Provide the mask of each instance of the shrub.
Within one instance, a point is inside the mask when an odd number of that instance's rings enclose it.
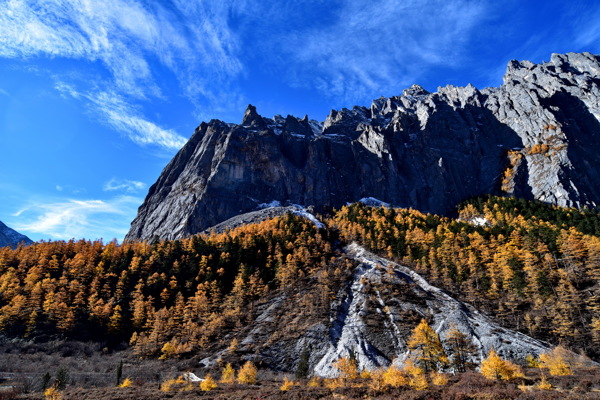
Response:
[[[215,382],[210,374],[206,374],[205,378],[200,384],[200,389],[203,391],[209,391],[213,390],[217,388],[217,383]]]
[[[284,377],[284,381],[280,388],[281,391],[288,391],[293,387],[295,383],[287,378],[288,377]]]
[[[164,392],[177,391],[188,391],[193,389],[192,383],[184,379],[183,376],[179,376],[176,378],[170,379],[166,381],[161,384],[160,390]]]
[[[437,372],[433,372],[430,376],[432,384],[438,386],[443,386],[447,385],[449,380],[446,374],[441,373]]]
[[[251,361],[247,361],[242,367],[239,371],[237,379],[238,383],[243,384],[255,384],[256,382],[257,369]]]
[[[390,365],[387,370],[383,373],[383,383],[388,386],[395,387],[405,386],[408,382],[406,377],[400,369],[393,365]]]
[[[531,147],[527,153],[531,155],[536,154],[546,154],[551,149],[548,145],[544,143],[545,144],[536,144]]]
[[[523,377],[524,375],[519,366],[516,365],[506,360],[503,360],[492,348],[487,358],[482,361],[481,366],[481,372],[486,378],[494,380],[500,379],[505,380],[511,380],[519,377]]]
[[[130,378],[125,378],[121,384],[117,387],[123,388],[127,388],[132,386],[133,382]]]
[[[60,390],[56,387],[53,386],[45,390],[44,395],[46,400],[62,400],[62,394]]]
[[[542,368],[548,369],[550,374],[554,376],[562,376],[573,375],[570,367],[566,360],[568,357],[566,349],[559,346],[550,351],[545,353],[540,354],[539,358],[540,362]]]
[[[310,379],[307,384],[308,387],[320,387],[321,385],[321,380],[320,378],[315,376]]]

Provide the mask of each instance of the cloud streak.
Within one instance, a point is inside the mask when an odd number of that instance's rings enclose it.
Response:
[[[483,3],[464,0],[395,1],[383,0],[366,3],[362,1],[354,0],[342,3],[335,15],[333,23],[328,26],[291,33],[284,38],[291,45],[286,49],[295,61],[289,72],[296,77],[296,85],[316,86],[324,93],[353,101],[389,92],[390,88],[402,88],[416,82],[422,73],[433,67],[456,65],[463,60],[465,43],[477,26],[484,22],[487,11]]]
[[[55,73],[60,81],[73,88],[74,98],[92,100],[87,104],[111,125],[139,144],[153,143],[171,149],[181,147],[181,138],[169,129],[163,129],[134,110],[133,105],[165,98],[179,85],[179,92],[188,98],[192,104],[239,103],[240,95],[231,82],[243,72],[243,66],[238,57],[239,44],[238,37],[227,25],[232,1],[214,2],[192,2],[176,0],[169,2],[148,2],[141,0],[113,0],[106,2],[83,0],[7,0],[0,3],[0,57],[23,60],[44,58],[83,61],[87,65],[77,70],[62,69]],[[81,78],[82,70],[87,76]]]
[[[130,196],[119,196],[109,200],[83,200],[65,199],[50,203],[38,203],[32,204],[21,210],[14,215],[19,217],[20,223],[15,224],[15,229],[22,232],[49,235],[50,238],[64,240],[83,237],[90,232],[95,232],[97,236],[87,239],[101,239],[110,240],[114,238],[122,239],[129,229],[129,222],[135,215],[137,207],[142,199]]]
[[[123,191],[129,193],[135,193],[145,189],[147,184],[139,181],[135,181],[124,179],[113,178],[106,182],[103,188],[104,191]]]
[[[0,4],[0,56],[10,58],[30,58],[36,56],[62,57],[102,63],[110,73],[118,88],[129,95],[144,97],[149,94],[159,94],[160,90],[156,84],[152,65],[156,60],[161,65],[171,70],[184,85],[194,83],[193,95],[200,92],[213,93],[215,89],[212,82],[226,80],[242,71],[242,66],[235,54],[237,49],[236,38],[228,29],[226,21],[229,8],[226,2],[211,2],[192,5],[182,1],[174,1],[175,7],[167,7],[157,3],[152,6],[140,1],[112,0],[108,2],[77,0],[50,0],[42,2],[29,0],[9,0]]]
[[[123,133],[132,141],[140,145],[156,145],[168,150],[178,150],[186,143],[186,139],[173,130],[165,129],[146,119],[131,105],[124,100],[122,96],[113,91],[99,91],[88,93],[80,93],[71,86],[63,82],[59,82],[56,86],[57,90],[76,99],[82,99],[86,100],[88,104],[97,114],[101,116],[100,120],[108,124],[118,131]]]

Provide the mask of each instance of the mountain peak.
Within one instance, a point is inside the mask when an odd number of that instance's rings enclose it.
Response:
[[[369,108],[361,106],[332,111],[323,124],[291,116],[262,118],[251,104],[247,108],[241,125],[214,123],[201,135],[194,135],[168,165],[140,208],[126,239],[174,239],[199,232],[237,215],[255,210],[259,204],[277,202],[327,209],[369,197],[397,206],[446,215],[454,213],[457,204],[471,197],[487,194],[517,196],[563,206],[594,207],[600,204],[600,157],[594,149],[600,148],[600,57],[587,53],[570,53],[562,55],[553,54],[550,62],[535,64],[528,61],[509,61],[503,86],[479,90],[472,86],[463,87],[445,86],[432,94],[416,84],[408,88],[400,96],[376,99]]]
[[[263,118],[256,112],[256,107],[251,104],[249,104],[244,114],[242,122],[242,126],[247,127],[256,127],[263,128],[267,126]]]
[[[15,247],[21,243],[28,245],[34,242],[26,236],[21,234],[7,226],[0,221],[0,247],[8,246]]]

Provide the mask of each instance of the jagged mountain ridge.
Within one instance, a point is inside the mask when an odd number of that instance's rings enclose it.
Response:
[[[444,87],[431,94],[415,84],[400,96],[375,100],[369,108],[357,106],[350,110],[332,111],[323,124],[303,118],[277,116],[271,119],[261,117],[253,106],[249,106],[240,125],[214,120],[200,125],[188,142],[165,168],[140,208],[125,239],[175,239],[199,232],[237,215],[257,209],[259,205],[276,201],[320,208],[335,207],[370,196],[401,207],[411,207],[428,212],[447,214],[463,199],[484,194],[508,194],[565,206],[594,207],[600,203],[600,176],[596,174],[600,159],[594,151],[600,143],[600,57],[587,53],[553,54],[549,62],[540,64],[512,61],[508,65],[503,84],[498,88]]]
[[[14,247],[21,243],[23,243],[27,245],[33,243],[31,239],[7,226],[0,221],[0,247],[9,246]]]

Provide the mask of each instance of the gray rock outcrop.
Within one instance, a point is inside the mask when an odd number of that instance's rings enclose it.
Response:
[[[397,206],[444,214],[452,213],[460,201],[482,194],[510,195],[539,200],[563,206],[594,207],[600,203],[600,156],[597,151],[600,146],[600,57],[587,53],[554,54],[549,62],[540,64],[510,61],[500,88],[443,87],[433,94],[414,84],[400,96],[375,100],[369,108],[357,107],[332,112],[323,123],[302,118],[276,116],[272,119],[261,117],[253,106],[249,106],[240,125],[214,120],[200,125],[188,142],[166,167],[141,206],[126,239],[175,239],[199,232],[237,215],[257,209],[260,204],[278,201],[284,205],[295,204],[320,208],[337,207],[369,196]]]

